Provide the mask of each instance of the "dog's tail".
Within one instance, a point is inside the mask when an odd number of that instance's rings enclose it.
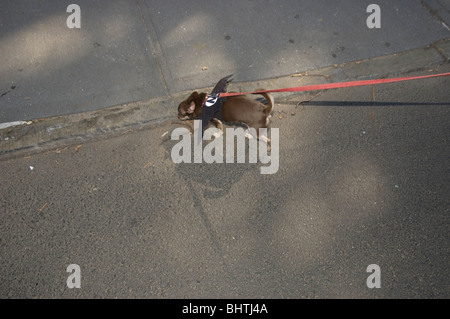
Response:
[[[255,94],[259,94],[263,96],[267,101],[268,105],[267,106],[264,110],[264,114],[269,115],[271,112],[274,106],[274,100],[272,96],[268,93],[253,93]],[[264,89],[260,89],[257,91],[264,91]]]

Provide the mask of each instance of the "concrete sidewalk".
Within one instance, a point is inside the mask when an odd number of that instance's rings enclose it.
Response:
[[[381,29],[369,29],[365,23],[369,14],[365,12],[371,1],[346,1],[336,5],[335,1],[290,0],[282,1],[194,1],[165,1],[155,0],[121,1],[117,0],[107,1],[76,0],[81,9],[81,29],[68,29],[66,22],[70,14],[65,11],[73,1],[29,1],[19,0],[0,3],[0,112],[0,123],[31,120],[97,110],[132,102],[171,97],[182,91],[211,86],[221,77],[233,73],[235,82],[245,82],[269,79],[346,62],[386,55],[421,47],[449,37],[448,20],[449,2],[444,0],[424,1],[399,0],[394,3],[384,0],[376,1],[381,9]]]
[[[50,148],[57,147],[61,144],[73,143],[98,136],[102,136],[106,133],[113,134],[158,124],[162,122],[176,120],[176,107],[181,99],[185,98],[186,92],[181,92],[168,97],[158,98],[111,107],[96,111],[57,116],[24,122],[20,122],[15,126],[0,128],[0,154],[14,153],[13,151],[24,150],[28,152],[34,150],[39,151]],[[229,89],[235,91],[251,91],[263,87],[270,89],[333,82],[393,77],[419,71],[423,74],[431,74],[437,67],[450,61],[450,40],[442,40],[425,47],[394,54],[325,67],[293,75],[266,80],[234,83],[229,84]],[[287,101],[292,98],[297,100],[301,97],[299,93],[278,93],[274,96],[277,103]],[[211,87],[204,87],[203,91],[211,91]],[[305,92],[306,98],[314,92]]]

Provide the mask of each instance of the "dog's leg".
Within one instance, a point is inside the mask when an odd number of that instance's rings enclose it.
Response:
[[[245,136],[245,137],[249,139],[249,140],[254,138],[254,136],[247,130],[246,129]]]
[[[255,138],[257,139],[258,137],[253,134],[253,130],[255,129],[250,129],[250,128],[248,125],[247,128],[245,131],[245,137],[249,139],[249,140]]]
[[[223,135],[223,125],[221,121],[216,118],[213,118],[211,121],[213,122],[215,126],[219,131],[214,133],[213,136],[217,138]]]
[[[266,143],[267,147],[267,151],[271,152],[271,141],[267,136],[260,134],[260,130],[259,129],[256,131],[257,137],[257,139],[260,140],[264,141]],[[266,130],[268,129],[266,128],[265,128]],[[267,134],[267,131],[266,132]]]
[[[267,149],[270,153],[271,149],[271,142],[269,138],[263,135],[261,135],[259,134],[259,130],[253,129],[249,129],[251,128],[247,126],[247,130],[245,132],[245,137],[249,139],[251,139],[255,138],[259,140],[261,140],[265,142],[267,146]],[[256,132],[256,136],[252,133],[255,131]]]
[[[266,127],[270,126],[271,120],[272,115],[268,115],[266,119]]]
[[[263,135],[259,136],[258,138],[266,143],[267,147],[267,151],[270,152],[271,150],[271,140],[267,137]]]

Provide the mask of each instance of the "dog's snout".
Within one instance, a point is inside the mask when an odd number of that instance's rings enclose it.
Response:
[[[185,114],[178,114],[178,119],[180,120],[184,120],[182,121],[190,119],[190,116]]]

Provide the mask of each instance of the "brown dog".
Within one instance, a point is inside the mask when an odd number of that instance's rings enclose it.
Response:
[[[271,114],[274,104],[273,98],[268,93],[259,93],[267,100],[268,104],[267,106],[256,100],[251,99],[244,95],[227,97],[221,108],[222,117],[223,121],[230,123],[237,122],[243,123],[252,128],[256,129],[258,139],[265,140],[270,148],[270,140],[264,136],[259,136],[259,128],[267,128],[270,123]],[[185,100],[180,103],[178,107],[178,118],[181,120],[186,120],[201,119],[202,106],[206,96],[206,93],[199,93],[195,91]],[[223,133],[223,126],[220,119],[215,118],[211,120],[219,130]]]

